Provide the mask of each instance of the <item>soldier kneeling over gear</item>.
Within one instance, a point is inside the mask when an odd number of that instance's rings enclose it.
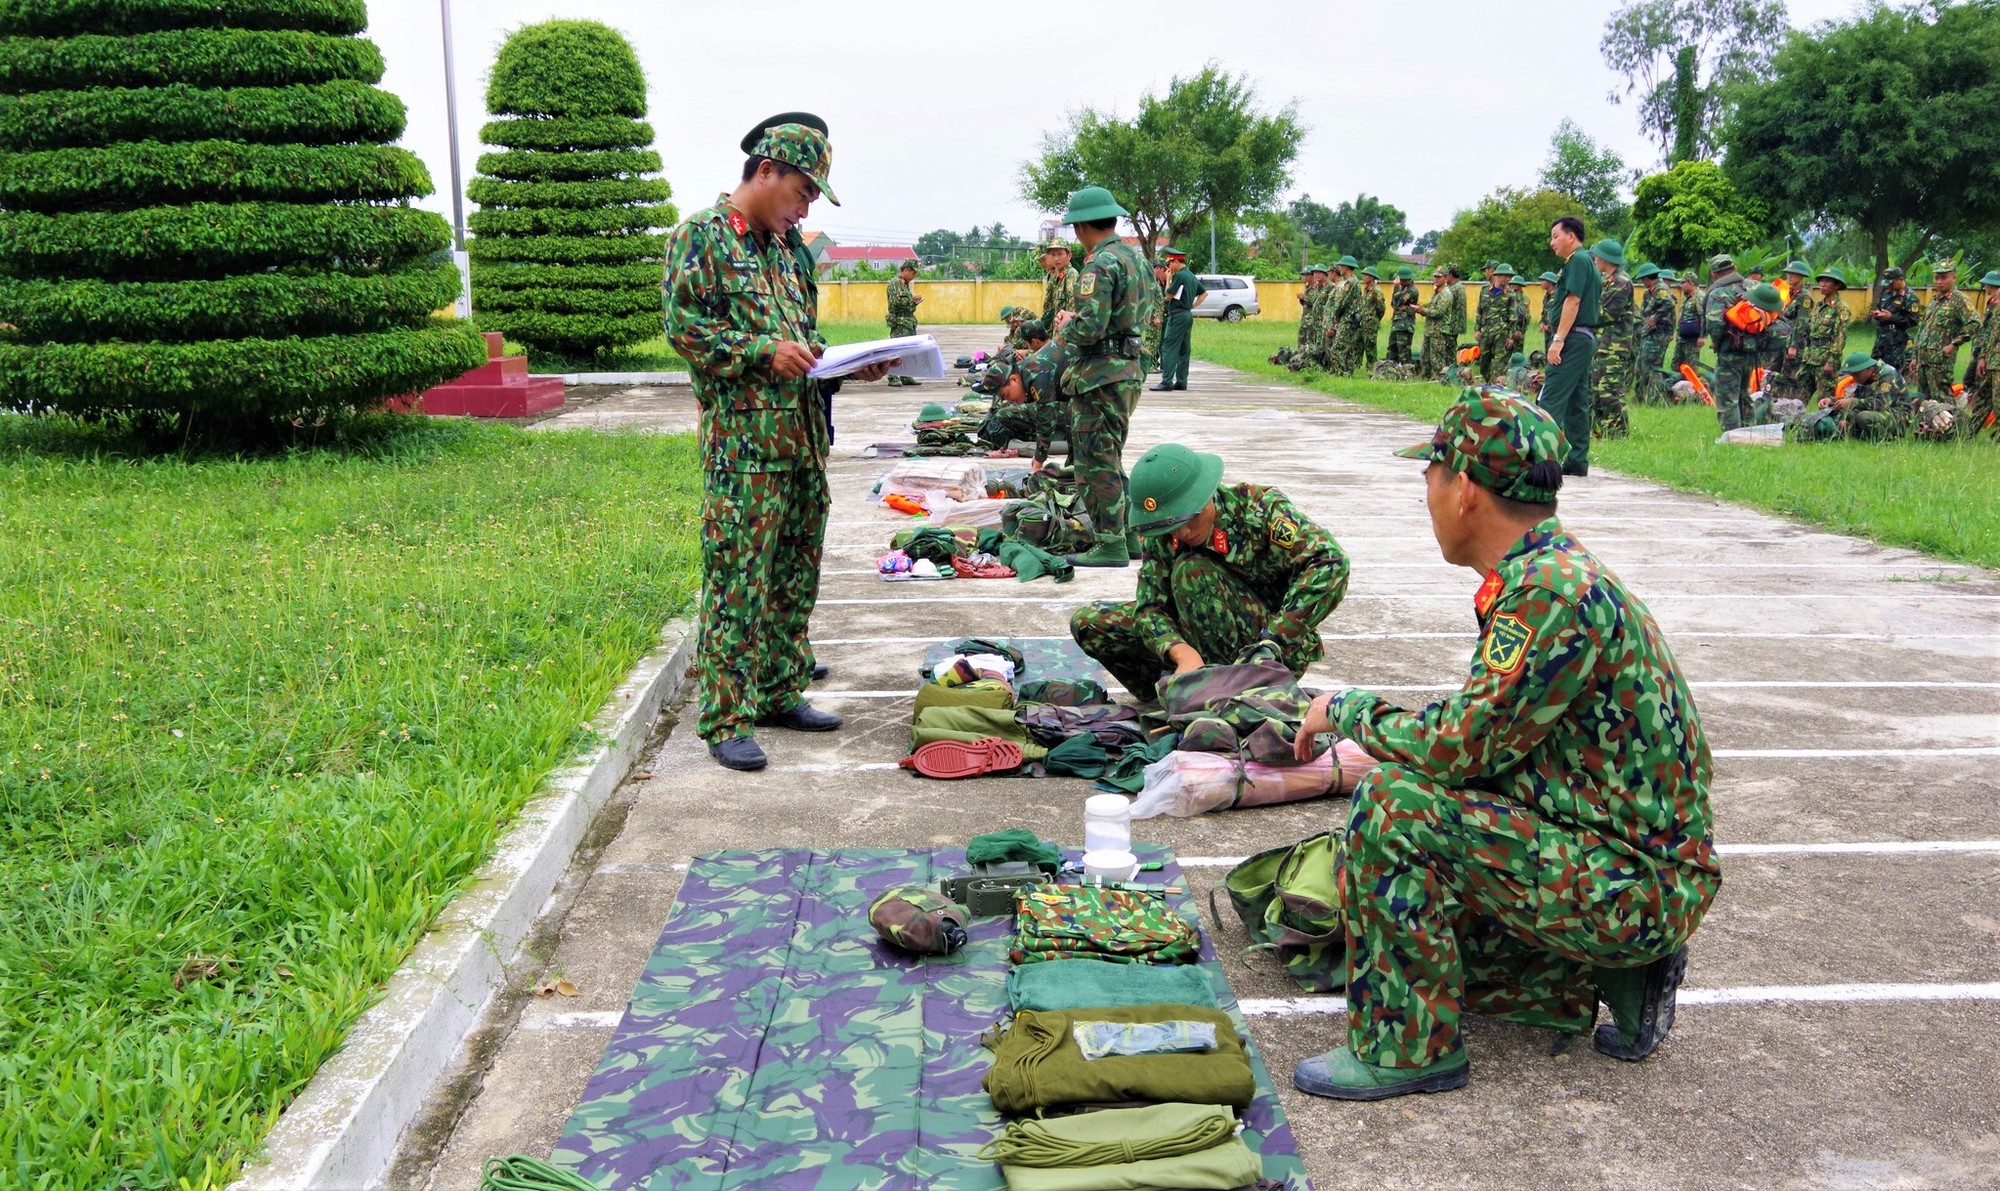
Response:
[[[1359,1101],[1463,1087],[1470,1069],[1459,1029],[1464,1011],[1580,1035],[1591,1030],[1602,1002],[1612,1017],[1594,1033],[1597,1050],[1628,1062],[1650,1055],[1670,1030],[1688,944],[1722,882],[1710,826],[1711,756],[1685,679],[1649,611],[1563,527],[1554,513],[1567,445],[1554,420],[1533,405],[1500,394],[1468,392],[1444,416],[1431,441],[1395,453],[1429,462],[1423,478],[1433,530],[1445,560],[1485,575],[1474,601],[1481,636],[1462,690],[1413,711],[1363,689],[1316,698],[1296,737],[1302,758],[1327,731],[1356,743],[1379,762],[1355,790],[1337,879],[1347,955],[1345,1041],[1328,1053],[1297,1064],[1293,1083],[1309,1094]]]
[[[1350,564],[1331,534],[1307,519],[1276,489],[1250,484],[1220,486],[1223,460],[1176,443],[1151,448],[1131,469],[1128,526],[1146,542],[1134,601],[1089,604],[1072,615],[1071,632],[1079,647],[1106,667],[1140,702],[1152,702],[1161,676],[1228,662],[1261,638],[1275,641],[1285,664],[1299,675],[1323,654],[1318,628],[1345,596]]]

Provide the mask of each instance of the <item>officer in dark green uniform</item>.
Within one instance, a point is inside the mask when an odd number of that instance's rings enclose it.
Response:
[[[1564,475],[1587,475],[1592,419],[1590,388],[1603,281],[1590,252],[1583,244],[1584,224],[1578,217],[1565,216],[1551,224],[1550,247],[1564,261],[1550,299],[1554,306],[1553,333],[1547,348],[1547,369],[1538,403],[1555,419],[1567,443],[1568,455],[1563,462]]]
[[[1206,291],[1200,280],[1186,265],[1187,253],[1170,247],[1164,252],[1171,275],[1166,285],[1166,314],[1162,342],[1162,379],[1153,391],[1186,390],[1191,350],[1191,331],[1194,307]]]
[[[1100,662],[1140,701],[1151,701],[1161,676],[1230,662],[1259,639],[1275,641],[1285,664],[1299,675],[1323,654],[1318,628],[1345,596],[1350,564],[1330,533],[1305,518],[1279,490],[1252,484],[1221,485],[1222,459],[1175,444],[1164,444],[1150,450],[1133,466],[1131,529],[1148,542],[1133,601],[1089,604],[1072,615],[1071,632],[1080,649]]]

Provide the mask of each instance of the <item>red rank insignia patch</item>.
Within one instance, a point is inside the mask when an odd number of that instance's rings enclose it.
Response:
[[[734,232],[740,236],[747,235],[750,230],[746,221],[740,212],[732,210],[728,213],[728,222]]]
[[[1210,545],[1212,550],[1219,554],[1227,554],[1229,546],[1226,534],[1222,529],[1218,528],[1213,531]]]
[[[1475,594],[1475,610],[1482,619],[1486,616],[1501,593],[1503,584],[1498,571],[1488,572],[1486,578]]]

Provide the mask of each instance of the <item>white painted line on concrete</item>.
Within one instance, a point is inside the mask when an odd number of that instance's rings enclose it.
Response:
[[[1896,1002],[1909,1001],[2000,1001],[2000,982],[1958,983],[1847,984],[1792,986],[1755,986],[1709,989],[1681,988],[1676,1001],[1680,1007],[1744,1004]],[[1278,998],[1249,998],[1238,1002],[1245,1017],[1284,1017],[1346,1014],[1345,997],[1339,994]]]
[[[821,598],[816,602],[822,606],[878,604],[889,598],[901,603],[990,604],[1059,604],[1080,605],[1097,602],[1105,597],[1039,596],[964,596],[939,594],[865,598]],[[1809,600],[1853,601],[1858,594],[1851,589],[1840,592],[1761,592],[1739,593],[1690,592],[1653,592],[1641,597],[1648,603],[1675,601],[1751,601],[1786,604]],[[1899,592],[1879,593],[1870,591],[1865,597],[1869,602],[2000,602],[2000,595],[1968,594],[1937,592]],[[1459,592],[1442,593],[1349,593],[1342,602],[1427,602],[1470,603],[1469,597]],[[896,586],[911,587],[907,581]],[[965,580],[939,581],[955,583]]]
[[[1718,759],[1874,759],[1878,758],[1925,759],[1952,757],[1973,757],[2000,756],[2000,746],[1980,746],[1976,747],[1837,749],[1713,749],[1713,756]]]
[[[1882,841],[1819,843],[1719,844],[1715,846],[1717,853],[1724,856],[1761,855],[1976,853],[2000,852],[2000,840],[1968,840],[1964,841]],[[1182,868],[1232,868],[1246,860],[1248,856],[1180,856],[1175,859]]]
[[[615,1029],[624,1015],[619,1011],[572,1011],[554,1013],[546,1015],[523,1015],[516,1028],[525,1030],[584,1029]]]

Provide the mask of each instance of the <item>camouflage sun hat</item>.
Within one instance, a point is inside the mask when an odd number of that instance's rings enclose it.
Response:
[[[1793,274],[1801,276],[1813,276],[1812,271],[1808,263],[1798,260],[1793,260],[1786,265],[1783,271],[1787,274]]]
[[[1843,271],[1837,267],[1830,266],[1816,274],[1815,281],[1832,279],[1842,288],[1847,288],[1848,283]]]
[[[1342,255],[1337,262],[1339,266],[1351,269],[1359,269],[1359,262],[1351,255]]]
[[[840,203],[828,182],[831,165],[830,143],[826,132],[806,124],[786,123],[765,128],[749,152],[751,156],[762,157],[793,166],[805,174],[819,189],[823,197],[837,207]]]
[[[1397,268],[1395,275],[1395,280],[1414,280],[1416,274],[1413,267],[1405,265]]]
[[[975,378],[971,387],[977,392],[990,396],[998,394],[1014,371],[1014,362],[1010,359],[1000,359],[991,363]]]
[[[1559,279],[1557,274],[1552,271],[1544,271],[1539,278],[1541,282],[1549,284],[1556,284]]]
[[[897,950],[916,955],[946,955],[958,950],[966,941],[965,925],[971,917],[966,909],[935,890],[917,886],[900,886],[886,891],[870,904],[867,917],[880,937]]]
[[[743,136],[740,143],[741,151],[747,155],[753,154],[758,141],[766,130],[780,125],[795,124],[816,130],[822,134],[830,135],[828,127],[824,120],[812,113],[795,111],[776,114],[759,123]]]
[[[1780,313],[1783,308],[1783,299],[1776,287],[1768,283],[1760,283],[1749,288],[1746,297],[1752,306],[1769,313]]]
[[[916,417],[915,422],[934,422],[946,420],[949,416],[941,404],[933,402],[923,405]]]
[[[1634,270],[1631,276],[1634,281],[1661,276],[1662,272],[1656,264],[1648,263],[1640,266]]]
[[[1067,209],[1060,218],[1060,222],[1073,225],[1129,215],[1128,211],[1118,204],[1110,192],[1105,188],[1097,186],[1086,186],[1073,193],[1069,198]]]
[[[1708,262],[1711,274],[1733,269],[1735,265],[1732,255],[1726,254],[1716,254],[1710,258]]]
[[[1223,462],[1220,456],[1197,452],[1179,444],[1161,444],[1150,449],[1132,466],[1128,488],[1128,526],[1143,538],[1165,534],[1199,514],[1212,498],[1222,477]]]
[[[1478,485],[1504,498],[1535,504],[1552,504],[1562,483],[1562,462],[1568,447],[1559,426],[1540,407],[1513,397],[1467,388],[1442,418],[1431,440],[1395,451],[1397,457],[1443,463],[1453,471],[1465,473]]]
[[[1867,351],[1856,351],[1848,354],[1843,360],[1839,372],[1839,376],[1852,376],[1879,366],[1879,362]]]
[[[1626,263],[1626,257],[1622,243],[1614,239],[1605,238],[1599,241],[1589,250],[1592,256],[1615,267],[1623,267]]]
[[[1981,280],[1979,284],[1987,287],[2000,286],[2000,269],[1996,269],[1988,272]]]

